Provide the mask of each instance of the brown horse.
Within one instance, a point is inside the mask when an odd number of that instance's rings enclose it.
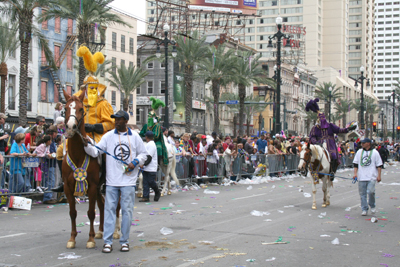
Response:
[[[83,101],[86,91],[84,89],[79,97],[70,95],[64,91],[64,95],[67,102],[65,106],[66,130],[66,136],[68,139],[68,154],[73,163],[79,168],[83,165],[86,155],[84,148],[83,138],[86,134],[84,127],[84,120],[85,114]],[[87,177],[86,179],[88,183],[87,193],[89,200],[89,208],[87,214],[90,221],[90,226],[89,239],[86,245],[87,248],[95,248],[95,239],[94,223],[95,215],[95,206],[96,200],[100,211],[100,223],[99,230],[100,234],[96,234],[96,238],[102,238],[104,215],[104,205],[100,191],[100,179],[99,174],[100,166],[97,159],[90,157],[87,172]],[[67,248],[75,248],[77,232],[76,227],[76,222],[77,212],[75,206],[75,200],[74,195],[76,182],[73,175],[73,171],[67,162],[67,157],[65,157],[62,166],[62,175],[64,183],[64,192],[67,198],[69,205],[72,231],[71,229],[71,236],[67,243]]]

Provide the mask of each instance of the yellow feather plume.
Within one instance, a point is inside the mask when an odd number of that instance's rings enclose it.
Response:
[[[82,57],[84,61],[84,65],[87,70],[92,73],[96,72],[97,68],[97,64],[103,64],[105,59],[103,54],[100,52],[96,52],[93,56],[89,49],[85,46],[81,46],[78,50],[76,54],[78,57]]]

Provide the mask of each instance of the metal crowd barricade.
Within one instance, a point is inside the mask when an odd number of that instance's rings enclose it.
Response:
[[[296,173],[300,159],[298,155],[264,155],[244,155],[240,156],[238,161],[239,165],[239,174],[238,172],[239,179],[247,178],[251,178],[255,175],[257,175],[256,171],[258,167],[265,167],[260,165],[265,165],[266,169],[265,175],[271,176],[272,177],[279,176],[279,177],[285,174],[292,174]]]
[[[4,162],[3,167],[0,173],[0,188],[4,190],[2,195],[12,195],[29,196],[33,194],[43,194],[46,201],[56,197],[56,194],[49,190],[52,188],[62,180],[60,171],[58,167],[56,159],[33,157],[26,157],[4,156]],[[39,185],[45,189],[44,194],[36,189]]]

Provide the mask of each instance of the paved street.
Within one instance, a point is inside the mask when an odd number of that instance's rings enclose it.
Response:
[[[0,245],[1,251],[0,266],[193,266],[398,266],[399,259],[400,197],[399,167],[392,166],[383,171],[383,183],[377,186],[377,217],[384,219],[374,223],[368,221],[372,216],[362,217],[357,185],[353,185],[349,180],[337,179],[331,191],[331,206],[321,209],[322,199],[321,185],[318,185],[317,200],[318,210],[311,210],[312,198],[305,197],[303,193],[311,193],[310,180],[299,177],[255,185],[250,189],[248,185],[222,186],[210,186],[210,190],[219,192],[219,194],[205,194],[204,190],[183,192],[164,197],[157,203],[135,203],[134,219],[131,231],[131,250],[128,254],[120,252],[118,242],[114,241],[114,251],[110,254],[101,254],[102,240],[97,240],[97,248],[90,250],[85,248],[89,227],[85,226],[77,228],[82,232],[77,236],[77,249],[67,250],[66,244],[69,237],[70,223],[67,205],[57,205],[50,209],[47,205],[35,204],[31,211],[13,210],[6,212],[0,212]],[[88,222],[86,215],[87,202],[78,206],[78,216],[77,223]],[[75,253],[79,259],[59,259],[61,253]],[[173,229],[173,234],[164,236],[159,233],[162,226]],[[253,210],[268,212],[262,217],[250,215]],[[291,242],[287,244],[262,245],[279,240]],[[352,171],[347,171],[337,174],[348,178]],[[339,238],[340,245],[333,245],[330,241]],[[170,209],[169,203],[176,205]]]

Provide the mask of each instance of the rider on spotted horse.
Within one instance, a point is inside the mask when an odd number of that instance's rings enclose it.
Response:
[[[81,46],[77,52],[77,56],[83,58],[85,67],[90,73],[85,78],[79,90],[75,95],[78,96],[81,94],[82,90],[87,89],[83,103],[85,107],[85,115],[83,123],[85,123],[85,132],[97,143],[101,140],[102,136],[109,131],[115,129],[115,123],[111,116],[114,112],[112,107],[108,101],[104,98],[104,94],[107,87],[99,82],[98,78],[94,74],[97,69],[97,64],[104,64],[104,56],[101,52],[97,52],[93,55],[86,46]],[[58,187],[51,190],[55,192],[63,192],[63,183]],[[102,173],[105,174],[105,160],[103,160],[102,169]],[[105,182],[106,181],[102,181],[101,184]],[[106,177],[103,174],[102,177]]]
[[[327,121],[324,113],[320,112],[318,104],[319,99],[317,98],[308,102],[305,109],[307,112],[312,111],[318,114],[318,119],[316,125],[312,127],[309,137],[310,143],[316,145],[321,145],[326,144],[326,148],[330,156],[330,167],[331,181],[333,181],[338,165],[338,151],[335,140],[334,134],[347,133],[350,131],[357,129],[355,125],[345,128],[341,128],[332,123],[328,122]]]

